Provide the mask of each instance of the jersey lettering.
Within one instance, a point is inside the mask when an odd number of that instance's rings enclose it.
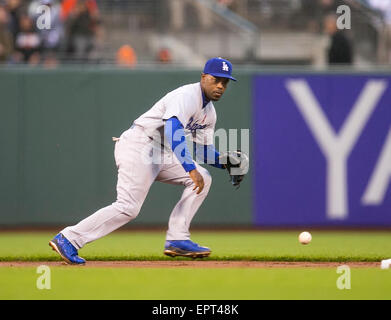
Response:
[[[186,125],[186,129],[191,131],[193,134],[196,130],[201,129],[203,129],[207,127],[207,125],[201,125],[197,123],[198,122],[193,123],[194,119],[192,116],[189,120],[188,124]]]

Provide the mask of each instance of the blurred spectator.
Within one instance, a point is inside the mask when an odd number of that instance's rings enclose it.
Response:
[[[26,15],[21,15],[19,22],[19,26],[20,32],[16,35],[15,46],[16,51],[13,58],[16,63],[22,62],[34,65],[38,64],[40,61],[40,49],[41,41],[39,35],[33,26],[33,21]]]
[[[349,39],[346,36],[343,31],[337,28],[337,17],[333,12],[325,17],[324,22],[324,30],[330,37],[330,45],[327,52],[328,56],[328,64],[352,64],[353,60],[352,46]]]
[[[325,17],[332,12],[336,13],[337,8],[339,4],[336,0],[301,0],[302,4],[301,5],[301,10],[306,18],[308,17],[307,25],[309,31],[317,33],[321,33],[323,26]]]
[[[8,29],[8,20],[9,20],[7,11],[6,10],[3,6],[0,6],[0,63],[8,61],[8,60],[10,56],[13,51],[13,44],[12,35],[10,31]]]
[[[14,44],[15,44],[16,36],[20,30],[20,18],[22,14],[23,7],[22,6],[22,1],[20,0],[6,0],[6,7],[8,11],[9,15],[9,28],[12,35]]]
[[[69,59],[83,62],[88,61],[95,46],[95,38],[99,31],[99,25],[100,21],[98,8],[95,0],[63,0],[61,15],[66,24],[66,32],[67,44],[66,49]]]
[[[384,25],[380,28],[378,46],[378,61],[381,63],[391,63],[391,0],[368,0],[368,4],[374,9],[380,11],[383,17],[384,21]]]
[[[223,6],[232,11],[233,11],[238,14],[244,16],[246,16],[247,12],[247,8],[248,4],[246,1],[238,0],[217,0],[217,3],[222,6]],[[263,3],[259,4],[262,5],[262,4]]]
[[[165,64],[173,62],[172,61],[172,56],[171,51],[167,48],[161,48],[158,52],[157,58],[160,63],[165,63]]]
[[[231,6],[234,1],[232,0],[218,0],[217,2],[221,5],[228,7]]]
[[[201,28],[206,30],[210,28],[212,24],[211,13],[209,9],[202,4],[197,1],[190,2],[183,0],[169,0],[170,18],[170,22],[172,30],[180,30],[184,28],[185,20],[186,5],[191,4],[197,11],[199,23]]]
[[[84,3],[88,10],[88,11],[93,17],[98,18],[99,16],[99,10],[97,4],[95,0],[63,0],[62,2],[62,6],[61,17],[65,20],[70,16],[75,9],[77,4],[80,3]]]
[[[325,13],[332,12],[336,12],[336,10],[338,6],[338,4],[336,0],[318,0],[319,3],[324,14]]]
[[[50,10],[50,29],[41,28],[43,29],[38,28],[38,32],[40,36],[41,40],[41,47],[42,57],[44,65],[53,65],[57,64],[58,57],[57,57],[63,38],[63,25],[62,20],[60,16],[61,12],[61,6],[57,1],[53,0],[36,0],[31,2],[28,9],[29,15],[37,26],[37,21],[42,13],[38,11],[39,6],[47,6]]]
[[[133,48],[129,45],[124,45],[117,51],[117,55],[116,60],[118,65],[128,67],[132,67],[136,65],[137,61],[137,57],[135,52]]]

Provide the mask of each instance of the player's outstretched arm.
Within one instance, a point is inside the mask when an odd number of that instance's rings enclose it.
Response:
[[[194,142],[193,144],[196,155],[195,156],[197,160],[197,161],[201,161],[206,164],[208,164],[217,168],[224,169],[226,168],[225,165],[220,163],[220,154],[217,150],[213,144],[209,145],[204,145],[198,144]]]

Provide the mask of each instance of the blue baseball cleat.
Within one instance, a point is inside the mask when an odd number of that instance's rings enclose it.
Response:
[[[164,253],[165,255],[173,257],[177,256],[181,256],[193,258],[199,258],[208,257],[211,253],[210,248],[206,247],[202,247],[195,243],[190,240],[167,240],[165,244],[165,248]]]
[[[84,264],[86,261],[82,258],[78,256],[78,252],[76,248],[60,233],[59,233],[49,242],[49,246],[51,246],[53,250],[57,252],[68,264]]]

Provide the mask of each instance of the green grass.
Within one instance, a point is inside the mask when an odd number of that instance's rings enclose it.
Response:
[[[0,299],[117,299],[140,300],[225,300],[296,299],[391,299],[391,274],[390,270],[351,268],[351,289],[339,290],[336,284],[337,278],[341,275],[336,273],[336,268],[302,268],[280,269],[202,269],[182,268],[178,269],[150,268],[139,269],[123,268],[93,268],[60,266],[62,267],[51,267],[51,288],[39,290],[36,286],[36,282],[39,276],[34,268],[0,268]]]
[[[36,283],[39,276],[35,267],[0,267],[0,299],[118,299],[141,300],[235,300],[248,299],[252,300],[269,299],[391,299],[391,270],[382,270],[378,268],[351,268],[351,290],[339,290],[336,285],[339,275],[336,268],[225,268],[214,269],[188,268],[90,268],[86,266],[51,266],[51,290],[37,290]],[[391,257],[391,232],[338,232],[312,231],[313,242],[305,247],[297,242],[298,232],[291,231],[223,232],[192,232],[192,239],[212,248],[213,253],[209,260],[308,261],[332,261],[340,263],[354,261],[379,261]],[[79,254],[88,260],[173,260],[162,254],[165,237],[164,231],[156,232],[116,232],[85,246]],[[0,237],[0,261],[60,261],[58,255],[51,250],[47,243],[56,233],[40,232],[1,232]]]
[[[290,231],[224,232],[204,232],[198,231],[192,233],[192,239],[200,244],[208,246],[212,249],[212,256],[207,260],[242,260],[265,261],[331,261],[335,262],[352,261],[378,261],[382,259],[391,258],[391,232],[385,232],[343,231],[338,232],[316,231],[312,232],[313,240],[309,245],[303,246],[297,241],[298,232]],[[89,260],[172,260],[162,254],[165,237],[165,232],[147,232],[134,231],[130,232],[115,232],[105,237],[87,245],[79,251],[79,255]],[[60,257],[48,246],[48,242],[56,233],[40,232],[2,232],[0,236],[0,261],[57,261]]]

